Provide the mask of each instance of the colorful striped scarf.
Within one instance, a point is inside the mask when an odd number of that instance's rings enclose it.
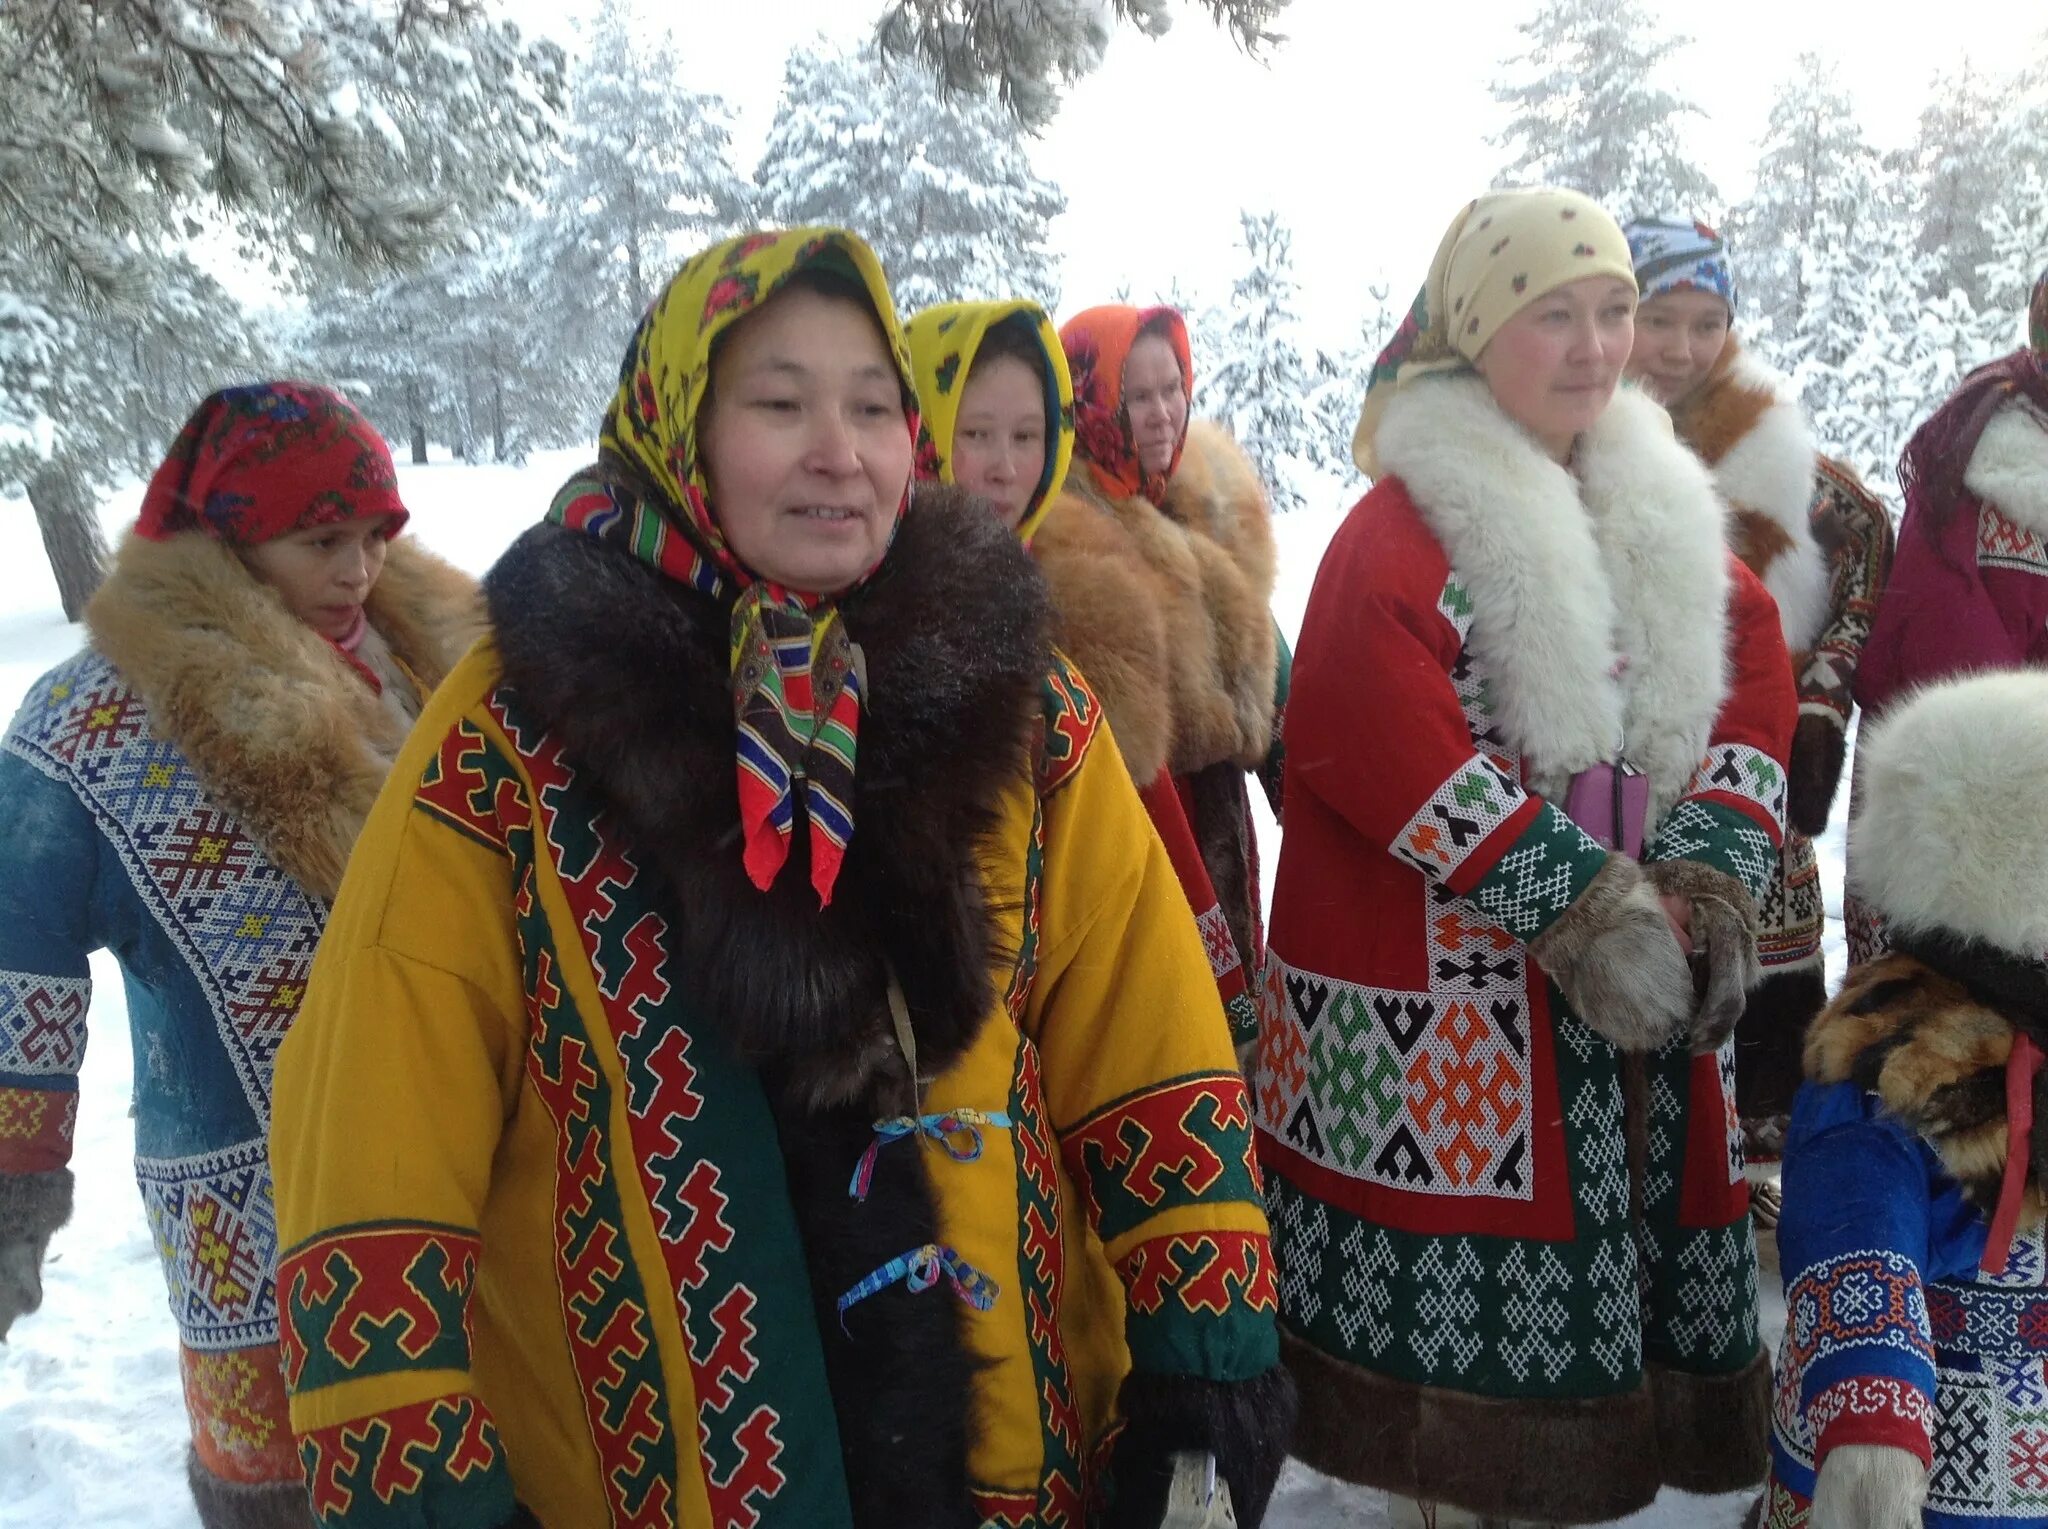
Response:
[[[600,434],[600,469],[574,476],[557,494],[547,519],[614,545],[688,587],[720,599],[732,597],[730,668],[736,731],[736,770],[745,867],[753,885],[766,891],[787,861],[794,832],[798,781],[809,826],[810,878],[822,906],[828,905],[855,828],[854,789],[864,682],[860,656],[830,598],[761,580],[732,554],[710,503],[696,435],[717,338],[773,296],[793,273],[815,263],[829,264],[864,287],[889,344],[907,400],[915,394],[912,370],[880,263],[865,243],[845,229],[804,228],[751,233],[711,247],[685,264],[640,322]],[[918,415],[906,405],[906,428],[917,438]]]

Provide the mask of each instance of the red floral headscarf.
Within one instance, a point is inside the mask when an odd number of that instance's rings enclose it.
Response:
[[[1169,465],[1163,473],[1145,473],[1140,463],[1124,405],[1124,371],[1131,349],[1142,335],[1157,334],[1169,341],[1179,367],[1184,387],[1192,400],[1193,372],[1189,339],[1183,315],[1168,305],[1140,309],[1126,305],[1105,305],[1084,310],[1060,329],[1060,339],[1067,357],[1075,397],[1076,457],[1084,462],[1099,490],[1118,498],[1142,496],[1156,505],[1163,503],[1168,479],[1178,464],[1186,435],[1185,422]]]
[[[135,531],[149,541],[193,531],[237,545],[253,545],[302,529],[383,516],[382,536],[394,538],[407,521],[389,448],[371,423],[339,393],[314,384],[280,381],[223,389],[208,396],[187,420],[146,490]]]

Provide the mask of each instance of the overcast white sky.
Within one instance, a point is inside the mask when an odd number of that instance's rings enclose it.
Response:
[[[1222,297],[1237,266],[1238,209],[1275,210],[1292,226],[1305,310],[1323,343],[1343,344],[1367,307],[1366,286],[1383,272],[1399,310],[1418,286],[1437,238],[1457,206],[1488,184],[1504,156],[1488,140],[1502,120],[1487,87],[1523,42],[1515,27],[1536,8],[1532,0],[1294,0],[1280,23],[1289,40],[1260,62],[1241,55],[1194,0],[1182,0],[1175,29],[1159,43],[1122,31],[1100,71],[1070,92],[1058,120],[1032,148],[1038,171],[1063,187],[1070,207],[1051,232],[1064,265],[1066,310],[1106,299],[1125,280],[1143,298],[1174,279],[1206,298]],[[1671,82],[1706,110],[1687,145],[1732,202],[1748,192],[1772,94],[1801,51],[1815,50],[1836,61],[1880,147],[1909,141],[1933,72],[1968,55],[1992,71],[2015,64],[2048,26],[2042,0],[1938,0],[1926,5],[1860,0],[1647,0],[1667,26],[1696,40],[1675,62]],[[641,0],[684,40],[689,85],[724,93],[742,113],[742,152],[749,166],[773,113],[787,48],[821,31],[850,39],[870,26],[882,0]],[[505,8],[527,25],[565,32],[584,0],[516,0]]]

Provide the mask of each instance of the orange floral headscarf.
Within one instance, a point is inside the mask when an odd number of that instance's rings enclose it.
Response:
[[[1061,328],[1059,337],[1066,354],[1075,397],[1076,457],[1084,463],[1099,490],[1115,498],[1143,497],[1157,505],[1163,503],[1168,479],[1178,464],[1186,436],[1185,423],[1165,472],[1145,473],[1140,463],[1124,405],[1124,371],[1131,349],[1142,335],[1156,333],[1166,339],[1174,352],[1184,386],[1192,400],[1193,370],[1187,327],[1181,313],[1169,306],[1139,308],[1127,305],[1104,305],[1082,311]]]

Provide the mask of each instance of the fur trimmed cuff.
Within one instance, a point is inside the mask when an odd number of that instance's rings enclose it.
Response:
[[[1577,1018],[1625,1052],[1652,1051],[1690,1020],[1694,1010],[1692,981],[1684,955],[1642,867],[1625,855],[1614,853],[1567,911],[1529,945],[1529,953],[1562,991]]]
[[[71,1169],[61,1168],[41,1172],[21,1174],[0,1174],[0,1241],[24,1238],[46,1240],[70,1220],[74,1198],[74,1178]]]
[[[307,1486],[300,1480],[247,1483],[230,1482],[213,1474],[199,1460],[195,1451],[187,1449],[188,1481],[203,1529],[310,1529],[315,1522]]]
[[[50,1237],[69,1220],[73,1207],[73,1174],[67,1167],[37,1173],[0,1175],[0,1342],[4,1342],[15,1318],[38,1310],[42,1300],[41,1265]]]
[[[1750,991],[1763,981],[1757,950],[1758,918],[1754,899],[1736,878],[1699,862],[1681,859],[1646,865],[1645,874],[1658,894],[1685,896],[1692,905],[1693,964],[1699,969],[1698,996],[1691,1023],[1692,1050],[1698,1055],[1719,1050],[1740,1021]]]
[[[1741,918],[1745,926],[1753,935],[1758,927],[1755,901],[1745,886],[1733,877],[1702,862],[1684,859],[1648,863],[1642,867],[1645,877],[1657,894],[1683,896],[1693,900],[1714,899],[1727,903]]]
[[[1182,1451],[1213,1452],[1219,1475],[1229,1487],[1237,1523],[1244,1529],[1258,1529],[1291,1443],[1298,1402],[1293,1376],[1283,1364],[1242,1382],[1215,1382],[1194,1377],[1130,1374],[1119,1395],[1125,1423],[1115,1445],[1110,1470],[1114,1494],[1101,1529],[1157,1529],[1165,1510],[1175,1454]]]
[[[1787,823],[1791,829],[1809,838],[1818,838],[1825,832],[1844,766],[1846,751],[1845,729],[1836,715],[1807,712],[1799,717],[1794,734],[1787,773]]]

